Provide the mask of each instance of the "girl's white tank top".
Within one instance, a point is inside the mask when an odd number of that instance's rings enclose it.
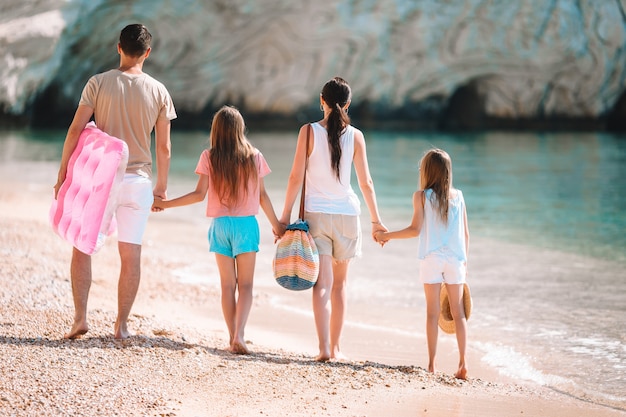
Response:
[[[451,251],[460,261],[466,261],[467,257],[465,245],[465,221],[463,216],[465,204],[462,192],[457,189],[456,196],[449,201],[448,221],[445,225],[435,210],[436,206],[436,197],[432,189],[425,189],[424,218],[419,238],[418,256],[421,260],[431,253],[441,251]]]

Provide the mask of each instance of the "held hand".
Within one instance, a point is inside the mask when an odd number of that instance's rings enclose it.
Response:
[[[167,200],[167,192],[166,190],[159,187],[155,187],[153,190],[153,195],[156,199],[157,197],[161,200]]]
[[[381,245],[381,247],[385,245],[388,241],[388,239],[383,239],[383,233],[388,231],[388,229],[381,223],[373,223],[372,226],[372,236],[374,240],[375,241]]]
[[[276,243],[284,234],[286,230],[286,225],[282,223],[279,223],[278,227],[273,229],[274,239],[275,237],[274,243]]]
[[[154,201],[152,206],[151,209],[152,212],[159,212],[164,211],[164,208],[162,206],[163,199],[160,197],[155,195],[154,197]]]
[[[378,231],[374,233],[374,237],[375,241],[381,245],[382,248],[389,240],[388,239],[384,239],[383,234],[386,233],[382,231]]]

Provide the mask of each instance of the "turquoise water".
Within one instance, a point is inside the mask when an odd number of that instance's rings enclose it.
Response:
[[[626,138],[602,133],[504,133],[459,134],[379,132],[365,132],[370,165],[384,222],[391,227],[402,227],[408,223],[411,213],[411,195],[417,186],[418,162],[421,155],[432,146],[444,148],[453,157],[454,183],[465,194],[472,237],[492,245],[492,253],[481,253],[476,263],[485,266],[470,277],[477,316],[471,323],[471,345],[481,350],[484,361],[512,376],[537,382],[585,399],[626,409],[626,271]],[[424,309],[421,288],[414,282],[408,288],[404,277],[389,277],[369,273],[351,293],[357,303],[368,301],[387,308],[400,307],[420,311]],[[263,152],[273,171],[265,180],[276,209],[280,209],[295,146],[295,133],[250,132],[250,139]],[[64,132],[43,132],[0,132],[1,160],[57,161],[60,157]],[[188,191],[197,178],[193,172],[199,155],[206,145],[206,132],[174,133],[170,184]],[[415,324],[406,322],[406,330],[415,331]]]
[[[426,149],[433,145],[446,149],[453,160],[454,184],[464,191],[472,224],[472,232],[485,236],[523,243],[528,242],[537,247],[554,248],[597,257],[626,261],[626,140],[614,136],[598,134],[535,134],[487,133],[456,136],[435,134],[421,135],[369,134],[372,170],[378,184],[382,182],[382,203],[398,207],[406,203],[406,194],[415,187],[417,172],[417,160]]]
[[[418,162],[423,152],[433,146],[444,148],[453,159],[454,185],[464,191],[472,224],[472,232],[483,236],[512,241],[549,249],[557,249],[600,258],[626,261],[626,138],[602,133],[490,133],[451,135],[436,133],[426,134],[414,133],[366,132],[369,162],[380,204],[388,213],[411,214],[410,197],[417,186]],[[283,190],[292,161],[294,133],[251,133],[250,138],[264,154],[274,173],[267,178],[268,185]],[[206,133],[174,134],[172,174],[184,178],[195,178],[193,171],[199,154],[206,144]]]

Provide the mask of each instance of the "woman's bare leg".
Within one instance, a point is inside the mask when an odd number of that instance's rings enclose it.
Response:
[[[333,282],[331,294],[330,336],[330,353],[332,359],[347,359],[340,349],[340,339],[347,312],[347,277],[349,261],[335,262],[333,264]]]
[[[317,282],[313,288],[312,302],[316,328],[319,344],[319,353],[315,360],[319,361],[326,361],[331,358],[330,341],[331,296],[333,281],[333,274],[332,257],[328,255],[320,255],[320,270]]]

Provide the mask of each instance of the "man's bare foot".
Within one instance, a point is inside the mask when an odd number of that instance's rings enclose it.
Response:
[[[80,338],[80,337],[88,332],[88,327],[87,325],[83,323],[77,324],[75,323],[69,332],[64,334],[64,338],[67,339],[75,339]]]
[[[126,324],[122,325],[117,322],[116,321],[114,328],[114,338],[117,339],[126,339],[130,337],[131,335],[127,328]]]
[[[463,365],[461,365],[458,370],[456,374],[455,372],[455,378],[463,380],[466,380],[467,378],[467,368]]]
[[[114,334],[114,338],[118,340],[120,340],[127,339],[131,337],[131,334],[127,331],[122,331],[116,330]]]
[[[246,342],[233,342],[230,348],[230,352],[235,354],[246,355],[250,353],[245,343]]]

